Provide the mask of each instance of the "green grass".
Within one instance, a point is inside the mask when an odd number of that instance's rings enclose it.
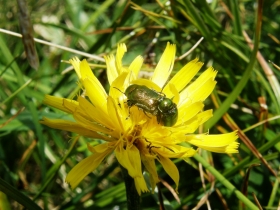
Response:
[[[280,120],[280,86],[278,80],[280,72],[269,63],[270,60],[280,67],[280,43],[279,39],[280,7],[279,1],[267,0],[260,11],[255,1],[242,1],[232,0],[207,2],[202,0],[192,1],[135,1],[135,3],[123,1],[48,1],[30,1],[28,6],[33,24],[35,37],[63,46],[100,56],[115,52],[118,43],[125,42],[129,50],[122,61],[128,65],[136,55],[143,55],[145,59],[144,71],[150,71],[158,61],[168,41],[177,45],[177,58],[185,53],[203,36],[204,39],[192,53],[174,64],[174,73],[191,60],[197,57],[205,64],[203,69],[212,66],[218,71],[216,89],[207,101],[205,109],[214,109],[214,115],[200,130],[208,131],[212,134],[224,133],[238,128],[245,133],[239,140],[241,144],[238,154],[231,155],[211,153],[204,151],[187,161],[179,160],[175,161],[180,173],[179,204],[166,186],[161,185],[161,189],[167,209],[192,209],[205,199],[201,208],[207,210],[206,199],[212,209],[254,209],[258,205],[253,194],[264,209],[276,209],[279,204],[280,191],[278,188],[279,182]],[[37,71],[30,67],[24,53],[24,48],[20,38],[0,32],[0,192],[0,208],[23,209],[23,205],[29,209],[115,209],[126,209],[126,198],[125,189],[119,167],[113,155],[109,156],[104,163],[82,181],[77,189],[72,191],[64,181],[67,174],[75,164],[90,154],[85,144],[91,139],[80,137],[75,145],[72,140],[77,135],[49,128],[38,123],[43,116],[51,118],[70,118],[64,113],[46,106],[42,102],[44,95],[48,94],[68,98],[72,98],[80,92],[74,71],[64,72],[70,65],[62,61],[77,56],[81,59],[86,58],[68,51],[42,44],[36,43],[40,65]],[[2,0],[0,11],[0,28],[20,33],[17,9],[14,2]],[[96,66],[92,70],[108,91],[109,87],[103,62],[93,59],[87,59]],[[147,193],[142,196],[142,209],[158,209],[158,193]],[[160,178],[174,188],[174,184],[159,164],[158,171]],[[253,51],[244,36],[244,31],[251,38]],[[262,108],[259,101],[263,96],[267,108]],[[256,56],[257,48],[265,60]],[[208,200],[204,197],[208,193]]]

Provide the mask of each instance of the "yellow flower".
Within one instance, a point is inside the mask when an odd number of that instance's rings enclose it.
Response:
[[[41,123],[53,128],[65,130],[96,139],[101,139],[106,142],[93,147],[88,143],[88,148],[93,154],[80,162],[71,170],[67,176],[66,180],[74,189],[81,180],[96,168],[110,153],[114,152],[119,163],[128,170],[129,175],[133,178],[139,195],[148,191],[142,172],[142,165],[149,174],[153,191],[159,181],[156,169],[156,160],[160,163],[175,183],[177,191],[179,180],[179,173],[177,168],[170,158],[186,158],[194,155],[197,151],[190,147],[182,146],[182,143],[187,142],[196,146],[210,151],[222,153],[237,153],[238,144],[236,131],[231,133],[219,135],[193,134],[197,128],[212,116],[212,110],[203,111],[203,101],[210,95],[216,84],[215,77],[217,73],[211,66],[193,82],[190,82],[204,64],[196,59],[185,65],[172,79],[168,81],[175,59],[176,46],[168,43],[166,48],[150,80],[137,78],[143,62],[142,56],[137,56],[127,68],[122,65],[122,58],[126,51],[126,44],[119,44],[115,58],[113,55],[106,56],[107,72],[110,88],[108,95],[99,81],[92,72],[86,60],[80,61],[77,57],[70,60],[85,90],[87,97],[78,96],[77,100],[66,99],[47,95],[43,102],[73,115],[75,122],[65,120],[44,118]],[[177,104],[178,114],[178,120],[173,126],[167,127],[157,123],[157,117],[143,111],[136,106],[128,107],[127,98],[124,92],[131,84],[144,85],[152,90],[157,91],[159,95],[167,97]]]

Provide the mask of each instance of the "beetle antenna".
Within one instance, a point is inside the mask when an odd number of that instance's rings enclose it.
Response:
[[[120,89],[116,87],[112,87],[114,88],[121,92],[121,93],[126,94],[120,90]]]
[[[165,88],[166,84],[161,88],[161,89],[159,93],[162,94],[163,89]],[[163,94],[165,95],[164,92]]]

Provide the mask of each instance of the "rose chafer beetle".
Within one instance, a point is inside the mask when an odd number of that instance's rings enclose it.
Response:
[[[172,100],[168,98],[162,93],[157,92],[143,85],[142,85],[133,84],[128,87],[127,88],[124,93],[128,99],[127,102],[129,108],[135,105],[136,106],[144,111],[144,113],[149,113],[157,117],[157,122],[167,127],[171,127],[172,126],[177,122],[178,116],[178,111],[177,106]]]

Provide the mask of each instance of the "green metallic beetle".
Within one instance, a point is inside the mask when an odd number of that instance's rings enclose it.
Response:
[[[144,113],[149,113],[157,117],[157,122],[167,127],[170,127],[174,125],[177,121],[178,117],[178,112],[177,105],[170,99],[165,97],[165,95],[161,93],[155,91],[143,85],[132,84],[126,89],[124,93],[128,99],[127,102],[129,108],[135,105],[136,106],[144,111]]]

